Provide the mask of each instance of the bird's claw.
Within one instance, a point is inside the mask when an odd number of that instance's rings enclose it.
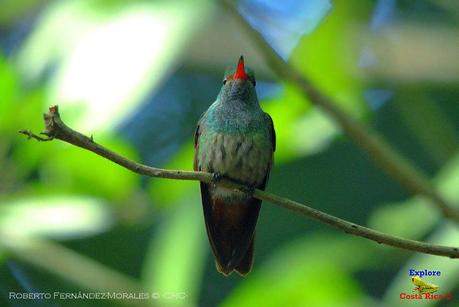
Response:
[[[215,173],[212,173],[212,178],[211,180],[214,187],[216,187],[217,183],[219,183],[222,179],[224,177],[221,173],[217,172],[213,172]]]
[[[238,189],[242,192],[246,194],[247,196],[252,197],[255,191],[255,187],[253,186],[243,184],[243,183],[232,180],[229,178],[227,178],[227,179],[243,186],[237,188],[236,190]],[[215,188],[218,183],[223,179],[226,177],[222,174],[218,172],[214,172],[213,174],[212,172],[212,177],[211,181],[214,188]]]
[[[248,195],[246,196],[252,197],[255,191],[255,187],[253,186],[249,186],[245,185],[240,188],[240,190],[244,193]]]

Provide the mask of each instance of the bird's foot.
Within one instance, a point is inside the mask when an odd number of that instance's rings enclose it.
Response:
[[[240,190],[244,193],[250,198],[252,197],[255,191],[255,187],[253,186],[247,185],[245,185],[241,187]]]
[[[211,181],[214,188],[215,188],[218,183],[224,178],[224,175],[218,172],[214,172],[213,174],[212,172],[212,177]]]
[[[237,181],[226,176],[219,172],[213,172],[211,182],[214,188],[216,188],[217,184],[223,180],[224,179],[231,181],[236,184],[241,185],[241,186],[235,189],[240,191],[247,195],[250,199],[252,197],[254,193],[256,188],[253,186]]]

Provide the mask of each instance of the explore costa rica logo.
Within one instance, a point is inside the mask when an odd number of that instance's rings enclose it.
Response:
[[[411,278],[411,282],[416,286],[413,290],[412,292],[418,292],[419,294],[434,293],[438,291],[439,286],[427,282],[422,280],[419,276],[415,276]]]
[[[441,277],[441,271],[431,271],[426,269],[420,270],[410,269],[409,274],[411,283],[415,286],[411,293],[401,292],[400,295],[400,299],[405,300],[451,300],[452,296],[451,292],[444,294],[436,294],[440,287],[438,285],[431,282],[423,279],[424,276]]]

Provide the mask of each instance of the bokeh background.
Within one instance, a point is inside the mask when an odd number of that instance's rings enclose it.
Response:
[[[252,273],[245,279],[234,274],[226,279],[216,271],[205,232],[198,183],[143,178],[93,154],[59,141],[40,143],[17,134],[18,129],[43,130],[42,114],[50,105],[57,104],[66,123],[111,149],[137,161],[163,168],[191,169],[193,157],[192,139],[197,120],[218,94],[226,66],[235,64],[241,53],[256,72],[258,94],[263,109],[273,116],[278,144],[268,191],[308,204],[326,212],[394,235],[441,244],[459,245],[459,226],[445,220],[426,198],[410,194],[378,167],[344,134],[336,123],[310,103],[295,86],[277,77],[245,30],[216,1],[24,0],[2,0],[0,4],[0,306],[170,306],[401,306],[406,304],[428,306],[459,306],[459,261],[398,250],[345,234],[268,203],[263,206],[257,229],[256,256]],[[391,145],[431,178],[433,186],[453,205],[459,205],[459,2],[452,0],[299,1],[242,0],[236,3],[240,13],[261,33],[277,53],[307,76],[319,89],[336,100],[348,115],[379,132]],[[441,278],[428,280],[440,286],[439,293],[453,292],[453,301],[400,301],[400,292],[411,293],[408,268],[441,270]],[[117,300],[9,299],[10,293],[83,293],[103,291],[155,293],[155,300]]]

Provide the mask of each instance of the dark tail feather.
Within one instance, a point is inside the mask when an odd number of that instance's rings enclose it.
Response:
[[[260,207],[261,201],[253,198],[248,199],[246,203],[236,204],[232,203],[228,204],[221,200],[212,198],[210,194],[207,184],[201,183],[201,190],[206,228],[211,247],[216,259],[218,271],[225,275],[229,275],[232,271],[236,269],[242,274],[246,274],[250,271],[253,255],[253,237]]]
[[[225,276],[229,276],[232,272],[233,270],[234,269],[220,262],[218,258],[216,258],[215,262],[217,271],[221,273]]]
[[[251,270],[253,262],[254,251],[254,247],[255,233],[254,236],[252,240],[245,256],[244,257],[236,267],[235,269],[241,276],[245,277]]]

